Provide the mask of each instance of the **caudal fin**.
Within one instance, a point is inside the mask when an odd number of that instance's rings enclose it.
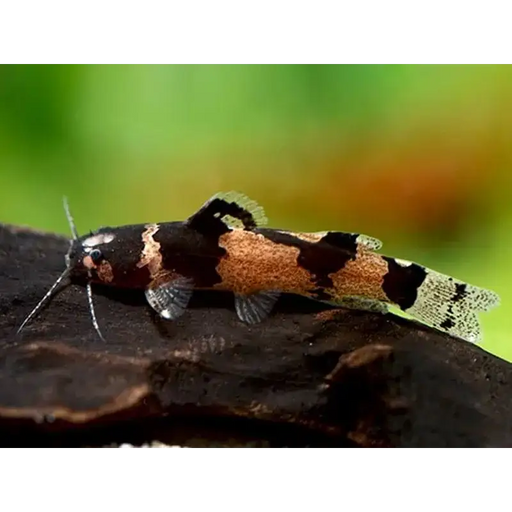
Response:
[[[390,289],[390,283],[401,282],[404,289],[408,289],[409,295],[402,297],[402,303],[395,301],[405,312],[433,327],[473,343],[478,342],[482,338],[480,325],[477,314],[492,309],[500,304],[499,296],[495,292],[465,283],[454,278],[410,262],[386,257],[389,266],[388,283]]]

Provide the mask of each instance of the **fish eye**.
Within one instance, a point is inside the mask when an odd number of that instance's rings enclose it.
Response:
[[[99,249],[93,249],[89,254],[90,257],[92,261],[96,264],[100,263],[103,259],[104,257],[102,253]]]

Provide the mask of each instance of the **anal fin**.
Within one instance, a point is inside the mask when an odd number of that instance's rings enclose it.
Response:
[[[384,314],[389,312],[387,304],[383,302],[376,300],[358,296],[347,296],[335,301],[331,303],[344,308],[364,311],[380,313]]]
[[[174,320],[183,314],[188,305],[193,292],[193,279],[182,277],[178,277],[167,282],[159,283],[155,285],[151,285],[145,290],[145,294],[147,301],[152,308],[162,317],[169,320]]]
[[[267,291],[248,295],[239,294],[235,294],[235,308],[239,319],[248,324],[255,324],[260,322],[266,318],[270,313],[281,293],[272,291]]]

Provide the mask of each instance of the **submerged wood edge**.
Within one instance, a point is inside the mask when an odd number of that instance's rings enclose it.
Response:
[[[91,326],[83,287],[73,285],[65,289],[35,318],[21,338],[13,336],[17,327],[61,271],[69,239],[59,235],[38,232],[25,227],[0,225],[0,446],[72,446],[149,443],[159,439],[167,444],[241,446],[512,446],[512,365],[474,346],[399,317],[346,310],[335,310],[295,297],[283,297],[268,321],[250,328],[237,321],[229,294],[199,293],[182,319],[171,324],[158,320],[148,309],[141,294],[95,289],[96,312],[107,338],[107,344],[98,340]]]

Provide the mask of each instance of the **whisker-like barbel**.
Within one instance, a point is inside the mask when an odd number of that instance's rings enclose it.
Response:
[[[73,239],[72,239],[69,250],[65,257],[66,268],[42,299],[25,319],[17,331],[17,334],[20,334],[22,330],[31,319],[40,311],[44,304],[52,298],[58,287],[66,277],[70,275],[73,269],[70,265],[69,255],[72,250],[73,242],[79,238],[78,233],[71,214],[67,198],[64,195],[63,200],[63,204],[66,216],[69,224]]]
[[[31,319],[40,311],[44,304],[52,298],[56,291],[58,287],[64,279],[68,277],[70,273],[70,268],[66,268],[49,290],[36,306],[31,312],[25,319],[19,328],[16,334],[20,334],[22,330]]]
[[[66,215],[72,234],[73,240],[77,240],[79,237],[74,221],[74,220],[71,214],[67,198],[65,195],[63,198],[63,203]]]
[[[97,333],[102,341],[106,341],[105,340],[100,330],[96,315],[95,314],[94,306],[93,302],[92,291],[91,283],[89,282],[86,287],[87,294],[90,312],[92,320],[93,325]]]

